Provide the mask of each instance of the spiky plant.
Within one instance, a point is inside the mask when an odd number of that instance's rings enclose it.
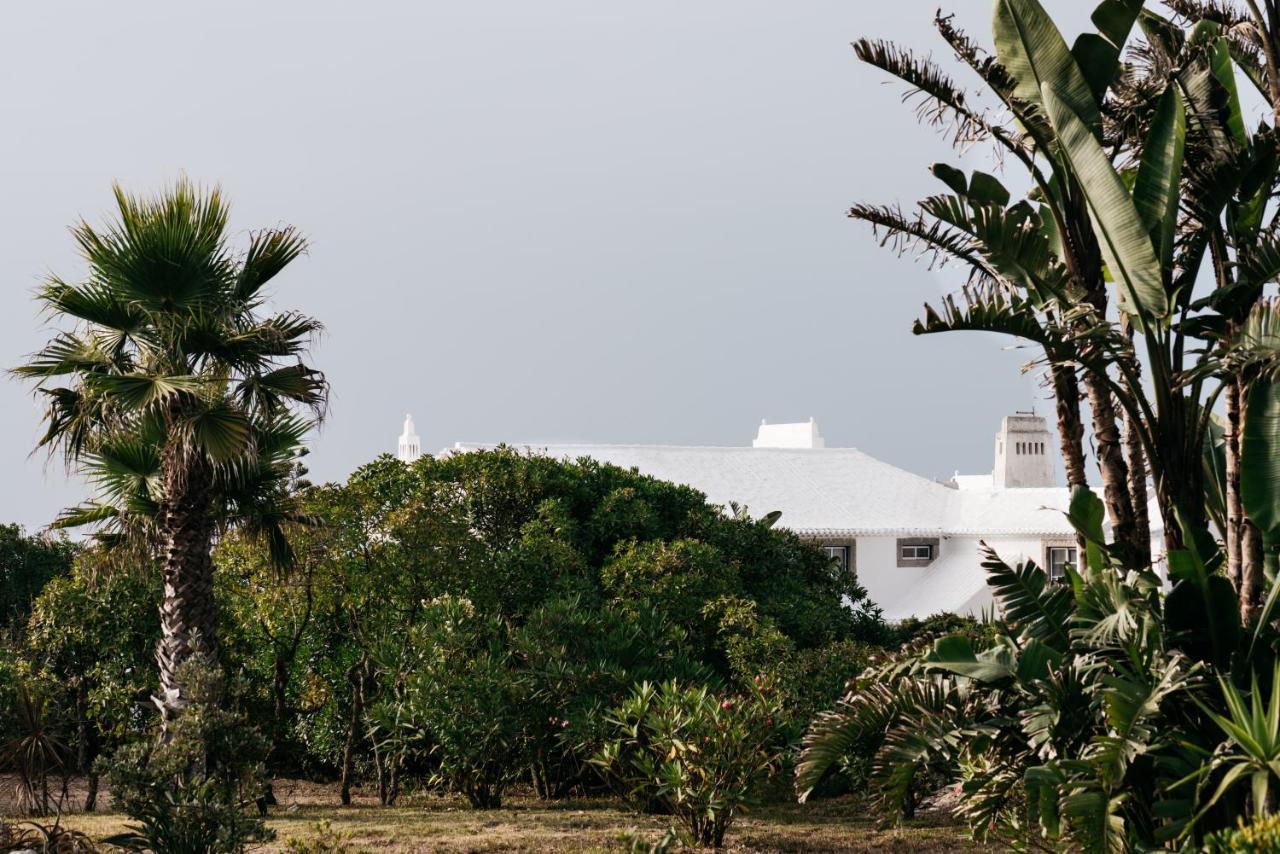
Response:
[[[14,373],[33,380],[46,404],[43,447],[62,454],[69,465],[89,475],[98,488],[97,500],[63,516],[62,523],[105,523],[115,534],[142,537],[158,550],[163,572],[162,637],[157,650],[161,690],[157,700],[166,728],[186,703],[176,673],[197,649],[216,650],[211,545],[220,528],[246,523],[265,533],[282,559],[288,558],[281,528],[295,513],[284,490],[308,429],[322,414],[328,393],[323,374],[301,361],[322,325],[314,319],[293,311],[271,312],[265,286],[305,250],[305,238],[291,226],[253,232],[243,253],[233,249],[227,234],[228,207],[219,189],[205,190],[182,178],[155,198],[137,197],[115,187],[116,218],[100,228],[81,220],[71,231],[89,270],[78,283],[51,276],[37,294],[47,314],[67,325]]]

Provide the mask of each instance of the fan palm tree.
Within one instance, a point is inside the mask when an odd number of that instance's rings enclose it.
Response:
[[[291,226],[251,233],[246,251],[236,253],[227,237],[228,207],[218,189],[202,190],[183,178],[156,198],[140,198],[115,187],[116,217],[102,228],[82,221],[71,230],[89,271],[80,283],[50,277],[36,295],[50,316],[70,323],[14,373],[34,380],[45,403],[46,430],[39,445],[62,454],[70,466],[88,474],[98,487],[98,500],[65,513],[60,524],[96,522],[114,526],[114,534],[142,535],[156,547],[163,573],[162,636],[157,649],[161,692],[156,698],[165,730],[186,704],[178,670],[192,655],[216,653],[211,547],[219,528],[240,523],[266,533],[278,558],[288,559],[280,527],[296,514],[286,497],[287,481],[307,430],[322,416],[328,390],[322,374],[300,361],[321,324],[297,312],[269,312],[264,286],[305,250],[305,239]]]

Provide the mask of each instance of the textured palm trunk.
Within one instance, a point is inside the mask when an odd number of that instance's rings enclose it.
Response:
[[[1128,486],[1134,513],[1134,566],[1146,567],[1151,564],[1151,539],[1148,503],[1146,454],[1138,426],[1130,415],[1125,420],[1125,443],[1128,460]]]
[[[1087,486],[1087,477],[1083,444],[1084,429],[1081,413],[1081,401],[1078,383],[1073,369],[1066,365],[1052,364],[1050,370],[1054,389],[1059,439],[1068,487]],[[1082,557],[1085,553],[1085,542],[1082,535],[1077,534],[1077,554]]]
[[[1246,519],[1242,527],[1241,544],[1243,560],[1239,598],[1241,618],[1247,624],[1251,622],[1260,608],[1264,583],[1264,554],[1262,538],[1259,529],[1251,522]]]
[[[1240,468],[1241,388],[1239,377],[1231,377],[1226,383],[1224,395],[1225,402],[1226,424],[1224,434],[1226,529],[1223,533],[1226,553],[1226,574],[1237,590],[1241,591],[1243,566],[1242,534],[1244,519],[1240,490]]]
[[[162,714],[162,739],[168,739],[172,724],[189,702],[181,684],[181,669],[197,652],[212,658],[217,654],[215,608],[212,575],[211,545],[213,528],[210,511],[212,474],[209,464],[203,457],[183,452],[179,444],[172,441],[161,457],[166,497],[161,516],[161,527],[163,596],[160,609],[161,637],[157,649],[161,694],[154,699]]]
[[[1118,418],[1109,388],[1101,379],[1086,373],[1084,382],[1090,407],[1099,469],[1104,489],[1104,501],[1112,527],[1112,539],[1123,548],[1127,556],[1136,558],[1149,551],[1149,543],[1139,544],[1129,480],[1129,467],[1125,461]]]

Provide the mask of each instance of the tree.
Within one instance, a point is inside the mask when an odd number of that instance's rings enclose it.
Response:
[[[199,650],[212,655],[217,645],[210,545],[219,526],[247,522],[262,523],[270,541],[281,546],[283,519],[261,505],[262,494],[243,490],[249,483],[283,483],[310,424],[293,412],[299,406],[319,418],[327,396],[323,375],[300,361],[321,324],[297,312],[268,313],[265,286],[306,248],[305,240],[292,226],[254,232],[244,253],[236,253],[227,238],[228,207],[218,189],[204,191],[182,178],[156,198],[140,198],[115,187],[116,218],[100,228],[81,221],[72,232],[89,272],[78,284],[51,276],[37,296],[47,313],[71,323],[14,373],[34,380],[46,403],[43,445],[91,474],[100,489],[100,500],[73,513],[75,521],[117,522],[147,537],[159,551],[163,579],[158,704],[165,731],[187,703],[177,671]]]
[[[47,582],[68,572],[77,550],[68,540],[44,536],[28,536],[19,525],[0,525],[0,629],[22,625],[33,601]]]

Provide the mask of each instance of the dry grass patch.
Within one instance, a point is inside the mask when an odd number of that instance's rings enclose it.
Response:
[[[612,852],[630,850],[633,841],[656,842],[671,823],[667,817],[638,814],[607,798],[549,803],[519,795],[508,798],[502,809],[475,812],[458,799],[422,796],[394,808],[377,807],[366,794],[349,808],[335,806],[336,792],[332,787],[281,781],[275,787],[281,806],[273,811],[269,824],[278,837],[261,851],[284,852],[289,839],[316,840],[322,822],[326,822],[355,849],[371,852]],[[943,814],[926,815],[897,830],[879,831],[856,798],[846,797],[804,805],[780,804],[741,814],[729,832],[725,850],[733,852],[942,852],[983,850]],[[66,815],[63,823],[99,839],[123,830],[128,818],[114,813]]]

